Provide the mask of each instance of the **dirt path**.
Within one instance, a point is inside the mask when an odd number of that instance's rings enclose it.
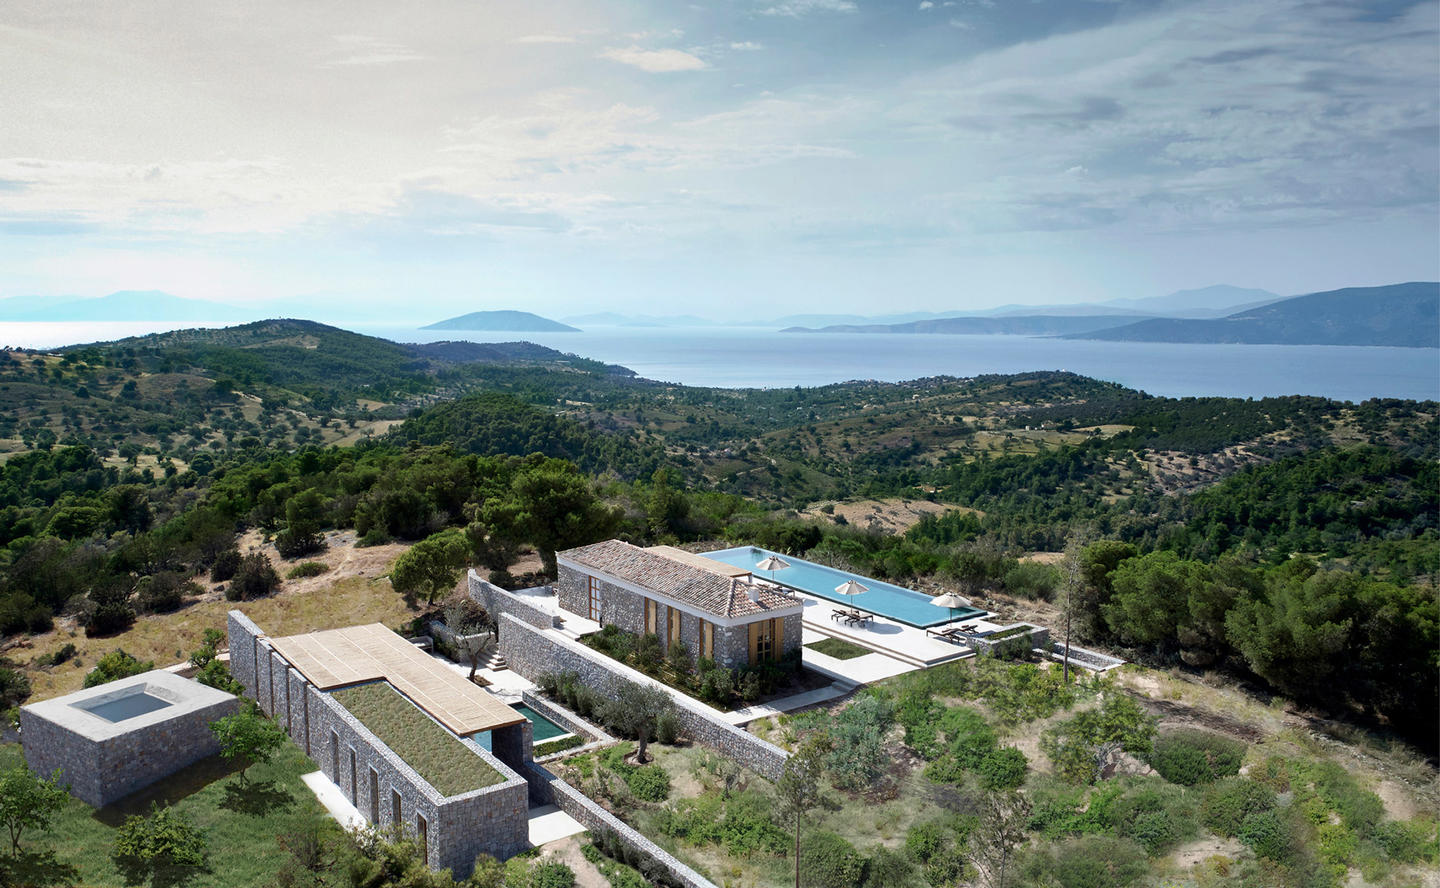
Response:
[[[570,867],[575,874],[577,888],[610,888],[610,882],[582,855],[579,836],[570,836],[541,846],[542,859],[558,861]]]

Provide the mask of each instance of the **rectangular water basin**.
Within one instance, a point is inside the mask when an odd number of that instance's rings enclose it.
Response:
[[[918,628],[926,628],[982,615],[987,612],[977,608],[944,608],[930,604],[931,596],[892,584],[828,567],[758,547],[745,546],[705,553],[704,557],[729,565],[750,568],[758,578],[769,580],[808,595],[872,613]],[[757,563],[771,555],[784,559],[790,566],[773,572],[755,568]],[[867,588],[866,592],[848,596],[834,592],[835,588],[852,579]]]
[[[114,724],[171,706],[171,702],[142,691],[91,705],[77,707]]]

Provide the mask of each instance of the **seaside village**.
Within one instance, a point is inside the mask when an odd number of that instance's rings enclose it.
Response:
[[[602,834],[653,880],[695,888],[712,884],[562,776],[565,760],[622,743],[575,701],[630,699],[629,737],[684,742],[773,781],[783,777],[790,753],[746,727],[776,715],[832,704],[871,682],[975,656],[1067,658],[1073,669],[1106,672],[1122,662],[1097,652],[1067,647],[1044,626],[1000,622],[959,595],[932,596],[761,549],[744,547],[703,554],[609,540],[558,553],[554,585],[508,591],[468,572],[468,625],[432,622],[413,638],[378,623],[276,637],[238,608],[229,612],[225,660],[245,699],[187,678],[188,664],[150,671],[23,707],[20,718],[25,760],[37,775],[59,774],[72,795],[97,808],[129,796],[221,751],[214,724],[254,704],[319,768],[304,781],[343,826],[412,836],[429,866],[467,878],[481,854],[502,860],[577,833]],[[640,640],[633,663],[689,661],[722,676],[783,675],[779,693],[742,695],[740,706],[717,705],[713,687],[666,680],[666,669],[638,670],[615,656],[620,640]],[[843,645],[846,656],[828,656],[826,642]]]

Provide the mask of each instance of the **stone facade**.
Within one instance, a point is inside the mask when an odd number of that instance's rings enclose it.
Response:
[[[512,670],[534,682],[544,672],[575,671],[582,682],[602,694],[611,694],[622,680],[660,687],[672,697],[683,735],[772,780],[779,779],[788,755],[784,750],[725,721],[711,708],[557,632],[538,630],[507,613],[499,616],[501,651]]]
[[[1034,649],[1048,649],[1050,645],[1050,629],[1025,623],[1002,627],[987,635],[977,635],[968,637],[967,642],[979,656],[988,656],[1012,659],[1022,659],[1029,656]],[[1004,635],[998,639],[995,635]]]
[[[98,808],[111,803],[220,751],[209,724],[240,710],[236,697],[165,671],[153,671],[21,708],[20,718],[23,752],[28,767],[43,778],[59,770],[61,780],[76,797]],[[114,723],[91,712],[90,707],[141,694],[167,702],[163,708]]]
[[[377,738],[328,693],[318,690],[271,648],[259,628],[239,611],[230,611],[228,623],[232,673],[266,712],[273,716],[370,823],[383,828],[397,824],[412,834],[425,834],[427,862],[434,868],[450,868],[459,879],[469,875],[476,856],[482,852],[503,859],[528,848],[528,782],[517,774],[530,764],[530,722],[492,732],[493,755],[468,738],[460,738],[482,761],[506,778],[501,783],[456,796],[442,796],[395,752]]]
[[[597,576],[596,581],[599,592],[600,610],[598,622],[602,625],[614,625],[628,632],[642,635],[646,630],[644,596]],[[709,615],[702,617],[713,626],[713,661],[726,668],[739,668],[750,665],[749,630],[750,621],[728,621]],[[593,575],[563,563],[558,566],[555,587],[561,608],[590,619],[590,581]],[[701,615],[678,605],[673,611],[680,621],[680,638],[694,657],[701,651]],[[782,636],[777,656],[799,649],[802,643],[802,614],[796,612],[782,616]],[[668,649],[670,636],[671,605],[663,599],[656,597],[655,632]]]
[[[537,628],[545,629],[555,626],[555,618],[553,614],[527,601],[525,595],[519,595],[500,588],[479,577],[473,569],[468,572],[468,593],[471,599],[477,602],[490,614],[508,613]]]

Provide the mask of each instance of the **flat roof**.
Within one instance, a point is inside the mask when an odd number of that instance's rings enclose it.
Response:
[[[455,734],[462,736],[517,724],[526,719],[521,713],[445,666],[380,623],[268,639],[277,651],[320,690],[328,690],[383,679]]]
[[[163,670],[153,670],[61,696],[29,704],[22,708],[91,741],[103,741],[235,699],[233,695]],[[98,713],[96,707],[143,694],[164,702],[163,706],[114,721]]]
[[[730,578],[741,578],[752,575],[751,569],[727,564],[667,545],[646,546],[646,551]]]

